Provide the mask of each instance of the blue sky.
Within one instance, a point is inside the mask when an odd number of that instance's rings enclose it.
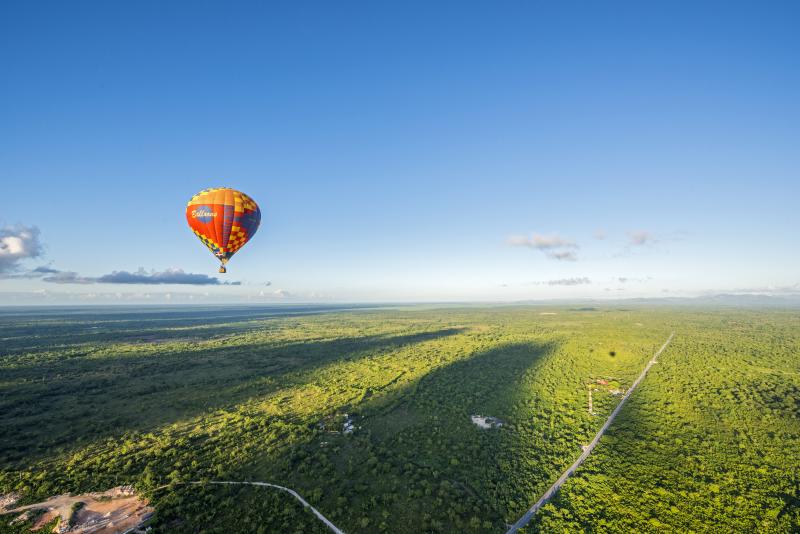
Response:
[[[466,3],[312,3],[218,2],[56,3],[4,2],[0,8],[0,57],[4,70],[0,94],[0,180],[4,194],[0,214],[0,302],[154,298],[225,300],[515,300],[536,298],[694,295],[718,291],[799,292],[800,106],[800,7],[796,2]],[[255,238],[232,260],[224,279],[241,285],[102,284],[97,280],[115,271],[177,272],[217,277],[215,260],[186,227],[183,208],[195,191],[226,185],[246,192],[262,206],[262,226]],[[67,278],[30,272],[41,265],[71,276],[82,284],[54,283]]]

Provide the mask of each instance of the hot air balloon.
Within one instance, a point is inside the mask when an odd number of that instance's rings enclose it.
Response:
[[[259,228],[261,216],[259,207],[251,197],[239,191],[229,188],[212,188],[201,191],[192,197],[187,205],[186,216],[190,228],[195,234],[221,262],[219,269],[220,274],[226,272],[225,265],[236,252],[250,240]]]

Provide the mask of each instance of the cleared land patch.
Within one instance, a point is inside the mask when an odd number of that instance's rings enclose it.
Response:
[[[116,487],[104,492],[95,492],[76,495],[58,495],[41,502],[10,508],[0,509],[0,513],[14,516],[10,523],[25,523],[28,518],[35,518],[31,528],[35,531],[55,522],[54,532],[109,534],[133,531],[147,521],[154,511],[145,499],[138,495],[132,487]],[[41,513],[32,515],[36,510]]]

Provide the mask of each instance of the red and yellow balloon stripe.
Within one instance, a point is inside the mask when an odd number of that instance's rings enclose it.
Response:
[[[221,262],[220,272],[225,272],[225,264],[241,247],[249,241],[259,228],[261,216],[259,207],[251,197],[239,191],[229,188],[214,188],[201,191],[188,202],[186,210],[186,218],[191,229],[195,234]]]

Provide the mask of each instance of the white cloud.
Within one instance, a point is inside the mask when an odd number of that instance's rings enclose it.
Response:
[[[556,251],[550,252],[546,255],[553,259],[564,261],[577,261],[577,258],[573,251]]]
[[[571,286],[580,285],[591,284],[591,280],[587,277],[575,277],[571,278],[550,280],[546,283],[549,285],[556,285]]]
[[[36,227],[19,225],[17,226],[6,226],[0,230],[0,275],[12,273],[18,269],[21,262],[26,259],[42,256],[43,248],[39,238],[40,230]]]
[[[640,246],[653,243],[656,241],[655,236],[651,233],[647,231],[640,230],[636,231],[628,232],[629,242],[631,245]]]
[[[557,286],[570,286],[592,284],[591,280],[587,277],[572,277],[570,278],[554,279],[542,281],[535,281],[528,284],[538,286],[544,285]]]
[[[642,277],[632,277],[622,276],[616,278],[616,281],[623,284],[628,283],[645,283],[654,279],[650,276]]]
[[[91,284],[96,283],[97,279],[80,276],[78,273],[70,271],[60,271],[44,277],[42,280],[46,282],[61,284]]]
[[[542,250],[546,250],[558,248],[578,248],[574,242],[562,238],[557,235],[550,235],[550,236],[533,233],[530,237],[517,235],[509,237],[508,243],[513,246],[524,246],[535,249]]]
[[[97,277],[87,277],[71,271],[61,271],[48,267],[35,269],[27,275],[31,277],[38,275],[46,274],[41,281],[60,284],[118,284],[159,285],[169,284],[180,285],[241,285],[241,281],[224,282],[217,278],[205,274],[187,273],[181,269],[173,268],[162,271],[146,271],[141,268],[135,272],[117,271]]]
[[[573,241],[562,238],[557,235],[544,235],[535,233],[530,236],[517,235],[509,237],[507,241],[509,245],[514,246],[525,247],[541,251],[549,258],[564,261],[576,261],[577,257],[573,251],[579,248],[577,244]]]
[[[103,275],[95,279],[99,283],[128,284],[169,284],[192,285],[241,285],[241,282],[224,282],[215,277],[212,277],[205,274],[187,273],[178,268],[171,268],[161,272],[155,271],[148,272],[141,268],[137,272],[119,271],[113,271],[112,273]]]

